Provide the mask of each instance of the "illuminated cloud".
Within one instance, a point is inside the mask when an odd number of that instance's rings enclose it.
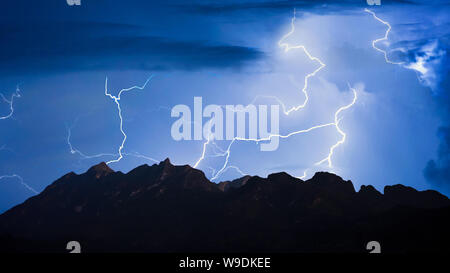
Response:
[[[442,62],[442,60],[446,54],[446,52],[440,48],[437,41],[432,41],[419,48],[417,51],[413,52],[413,56],[412,61],[405,65],[406,68],[414,70],[418,73],[418,77],[421,83],[435,91],[439,84],[440,77],[438,71]]]

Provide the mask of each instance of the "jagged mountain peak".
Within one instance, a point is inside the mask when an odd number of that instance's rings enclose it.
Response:
[[[322,181],[339,182],[344,182],[344,180],[339,176],[335,174],[327,172],[316,172],[312,178],[311,177],[310,181]]]
[[[381,196],[383,194],[376,189],[376,188],[371,185],[362,185],[358,193],[363,194],[365,194],[377,196]]]
[[[162,166],[173,166],[169,158],[166,158],[166,159],[160,162],[159,165]]]
[[[252,176],[248,175],[246,175],[240,178],[230,181],[225,181],[218,183],[218,186],[220,190],[225,192],[231,189],[234,189],[239,188],[245,185],[248,181],[248,180],[252,178]]]
[[[114,173],[114,169],[113,171],[105,162],[102,162],[89,168],[86,174],[90,175],[94,175],[97,178],[101,178],[99,177],[105,176],[111,173]]]
[[[83,241],[87,249],[102,251],[177,251],[184,250],[207,251],[238,251],[251,250],[284,251],[288,250],[303,251],[313,250],[328,251],[331,246],[336,250],[353,251],[365,243],[359,241],[360,235],[367,236],[369,241],[379,237],[378,231],[402,234],[405,227],[410,228],[432,220],[440,224],[446,235],[450,227],[446,226],[450,205],[448,198],[434,191],[418,191],[402,185],[386,186],[384,195],[371,186],[361,186],[360,192],[355,192],[353,184],[332,173],[320,172],[307,181],[303,181],[283,172],[272,174],[264,178],[257,176],[245,176],[237,179],[216,184],[208,180],[203,172],[188,165],[176,166],[167,159],[157,164],[140,166],[127,173],[115,172],[104,163],[93,166],[86,173],[79,175],[70,173],[57,180],[36,196],[0,215],[0,251],[9,246],[26,248],[36,246],[27,242],[45,241],[54,249],[59,249],[65,239],[71,237]],[[415,241],[430,237],[421,234],[428,226],[423,224],[416,233]],[[1,242],[5,233],[7,241]],[[116,240],[121,243],[111,245]],[[426,241],[422,246],[429,247]],[[354,231],[348,233],[349,227]],[[421,214],[414,219],[416,213]]]
[[[335,174],[327,172],[317,172],[312,178],[306,181],[306,183],[323,189],[334,194],[339,194],[352,195],[356,192],[353,184],[350,180],[346,181],[339,176]]]
[[[399,184],[394,185],[389,185],[384,187],[384,197],[394,203],[408,206],[428,208],[445,206],[450,201],[447,197],[436,191],[432,190],[419,191],[411,187],[406,186]]]
[[[285,172],[280,172],[276,173],[273,173],[269,175],[268,175],[267,179],[271,181],[278,182],[286,181],[290,181],[295,179],[297,178],[295,178],[289,174]]]

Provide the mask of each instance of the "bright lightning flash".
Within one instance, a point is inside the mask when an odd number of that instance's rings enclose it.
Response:
[[[140,86],[135,86],[128,88],[120,90],[117,96],[114,96],[109,93],[108,94],[108,89],[107,85],[108,81],[108,78],[106,78],[105,83],[105,95],[113,99],[117,106],[119,118],[120,120],[120,130],[123,136],[123,139],[121,144],[118,150],[119,155],[117,159],[111,160],[105,163],[108,164],[108,165],[112,163],[119,162],[123,157],[122,151],[124,147],[125,143],[127,139],[127,135],[123,129],[123,120],[121,107],[120,102],[122,93],[130,91],[136,89],[143,90],[146,86],[153,76],[149,77],[143,86],[139,87]]]
[[[66,126],[67,128],[67,143],[70,149],[71,154],[77,154],[84,159],[90,159],[108,156],[117,157],[116,159],[105,162],[108,164],[119,162],[124,156],[131,156],[148,160],[156,163],[160,162],[155,159],[151,157],[135,152],[128,153],[123,151],[127,137],[127,135],[123,127],[123,119],[121,105],[120,106],[121,95],[126,92],[136,89],[143,90],[154,76],[150,76],[142,86],[135,86],[127,88],[120,90],[117,96],[111,95],[108,91],[108,78],[106,78],[105,83],[105,95],[114,100],[114,101],[117,106],[120,123],[119,127],[123,137],[122,141],[117,153],[101,153],[92,155],[88,155],[82,152],[78,149],[73,146],[71,142],[71,132],[74,125],[70,126]]]
[[[287,39],[287,38],[291,36],[295,31],[296,11],[294,8],[294,15],[291,21],[291,30],[286,34],[282,37],[278,43],[279,47],[283,48],[286,53],[293,49],[302,49],[307,56],[310,60],[318,62],[321,65],[311,73],[307,74],[304,79],[304,86],[302,90],[304,94],[305,98],[303,104],[293,107],[288,110],[284,110],[285,115],[289,115],[293,111],[297,111],[305,107],[309,101],[309,97],[307,91],[309,78],[313,77],[321,70],[326,66],[320,59],[311,55],[308,51],[304,45],[299,45],[291,46],[287,43],[283,41]],[[286,109],[283,103],[283,109]]]
[[[378,17],[377,16],[374,12],[366,8],[364,11],[370,13],[375,19],[388,27],[385,33],[384,37],[377,39],[372,41],[372,47],[376,50],[384,54],[385,61],[387,62],[387,63],[399,65],[404,63],[402,62],[394,62],[389,60],[387,55],[387,51],[381,49],[376,46],[377,43],[381,41],[387,41],[388,39],[389,32],[391,31],[391,25],[386,21],[384,21]]]
[[[336,129],[341,136],[341,139],[330,148],[328,156],[322,160],[316,163],[315,165],[319,165],[325,162],[328,162],[328,167],[332,169],[332,157],[335,149],[340,145],[344,143],[346,139],[346,135],[343,131],[339,126],[339,124],[342,118],[339,118],[339,114],[343,111],[350,108],[351,107],[355,104],[357,99],[357,95],[356,90],[349,85],[349,87],[353,92],[354,97],[351,103],[338,109],[335,113],[334,119],[334,123],[333,124],[335,125]]]
[[[331,147],[328,156],[323,160],[319,161],[316,165],[320,164],[323,162],[328,161],[330,168],[332,165],[332,156],[335,148],[345,142],[346,135],[339,126],[340,119],[339,114],[343,111],[353,106],[357,99],[356,91],[352,89],[354,93],[354,97],[351,104],[339,108],[335,114],[334,122],[314,126],[310,128],[292,132],[286,135],[276,134],[272,134],[265,138],[246,138],[236,137],[231,141],[226,150],[223,150],[215,144],[214,137],[211,132],[211,128],[209,127],[210,134],[208,135],[207,140],[203,145],[203,150],[201,156],[194,165],[195,168],[203,161],[206,155],[206,149],[209,144],[213,144],[220,149],[219,153],[215,152],[213,156],[225,156],[225,162],[221,169],[218,172],[210,167],[213,171],[212,181],[217,179],[222,174],[226,171],[231,168],[235,169],[242,174],[244,174],[237,166],[228,166],[232,146],[236,140],[241,141],[252,141],[258,143],[262,141],[269,141],[272,137],[288,138],[294,135],[306,133],[310,132],[314,130],[330,126],[335,126],[337,131],[342,135],[342,138],[335,144]],[[320,66],[312,72],[306,75],[304,79],[304,85],[301,91],[304,95],[305,99],[303,103],[297,106],[287,109],[280,99],[274,96],[272,97],[275,99],[281,104],[284,114],[288,116],[291,112],[303,109],[307,104],[309,99],[308,92],[307,93],[309,79],[314,76],[322,69],[326,66],[320,59],[311,55],[304,45],[296,45],[292,46],[285,42],[284,41],[295,32],[296,12],[294,8],[294,15],[291,21],[291,30],[281,38],[278,43],[279,47],[283,48],[286,53],[293,49],[302,49],[311,61],[316,61]],[[306,169],[302,177],[298,177],[302,179],[306,178]]]

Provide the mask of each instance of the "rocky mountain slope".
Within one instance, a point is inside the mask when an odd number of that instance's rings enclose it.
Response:
[[[450,223],[450,202],[447,197],[435,191],[419,191],[402,185],[386,186],[383,194],[371,186],[363,186],[357,192],[352,183],[330,173],[321,172],[305,182],[286,173],[271,174],[266,178],[247,176],[236,180],[216,184],[209,181],[202,172],[189,166],[174,166],[167,160],[152,166],[145,165],[138,167],[126,174],[113,171],[104,163],[92,167],[85,174],[68,173],[50,185],[41,193],[0,215],[0,251],[9,252],[66,252],[66,243],[74,240],[81,243],[84,252],[368,252],[365,248],[368,241],[379,241],[384,252],[448,252]]]

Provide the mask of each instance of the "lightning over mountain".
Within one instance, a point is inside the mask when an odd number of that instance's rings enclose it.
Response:
[[[450,5],[445,0],[425,1],[337,1],[238,0],[220,1],[109,1],[107,5],[85,1],[78,7],[69,7],[64,0],[44,1],[2,1],[0,35],[2,40],[0,54],[0,214],[47,188],[50,183],[68,171],[80,175],[93,167],[96,172],[110,169],[125,174],[139,166],[143,169],[161,164],[166,174],[170,165],[193,167],[190,187],[202,180],[220,184],[220,191],[233,190],[250,176],[274,181],[288,174],[304,181],[323,181],[317,178],[325,171],[355,181],[355,191],[365,189],[375,197],[389,184],[400,183],[420,189],[429,188],[450,196],[450,119]],[[76,216],[84,214],[86,207],[81,199],[72,208]],[[86,175],[79,178],[83,187],[97,179]],[[333,205],[321,202],[318,208]],[[284,173],[267,179],[271,173]],[[148,192],[158,194],[155,187]],[[141,193],[131,195],[133,201]],[[372,184],[374,189],[361,187]]]
[[[121,107],[120,102],[122,93],[130,91],[136,89],[143,90],[151,79],[153,78],[153,74],[151,77],[147,79],[143,86],[135,86],[128,88],[127,88],[120,90],[117,96],[114,96],[109,93],[108,92],[108,88],[107,84],[108,82],[108,78],[106,78],[105,83],[105,95],[109,97],[114,100],[115,104],[117,105],[118,113],[120,121],[120,130],[123,136],[123,139],[121,144],[118,150],[119,155],[117,159],[111,160],[107,162],[108,165],[112,163],[119,162],[123,157],[122,151],[124,147],[125,143],[127,139],[127,136],[123,128],[123,120]]]
[[[225,150],[220,149],[220,152],[214,152],[212,156],[225,156],[225,161],[222,167],[217,171],[213,168],[207,167],[213,169],[213,176],[210,181],[218,179],[224,172],[230,169],[236,169],[239,173],[243,174],[245,173],[236,166],[230,166],[228,165],[231,154],[231,148],[235,141],[250,141],[258,143],[262,141],[270,141],[273,137],[286,138],[299,134],[307,133],[317,129],[334,126],[342,137],[337,143],[330,147],[330,152],[326,158],[316,163],[316,165],[320,165],[323,162],[327,161],[329,167],[332,167],[332,156],[335,148],[345,142],[346,135],[339,126],[340,119],[339,116],[341,112],[353,106],[358,98],[355,90],[351,88],[353,92],[354,97],[351,103],[338,109],[335,115],[334,122],[316,125],[309,128],[296,131],[286,134],[271,134],[267,137],[261,138],[247,138],[237,137],[233,138]],[[288,109],[282,101],[277,96],[256,96],[252,103],[259,97],[267,97],[275,99],[281,106],[286,116],[293,112],[303,109],[307,104],[309,100],[308,91],[307,93],[308,87],[309,79],[315,75],[327,65],[316,57],[311,55],[304,45],[291,45],[284,41],[295,32],[296,10],[294,9],[293,17],[291,20],[291,30],[281,38],[278,43],[279,47],[286,53],[294,49],[301,49],[307,56],[310,60],[318,63],[319,67],[312,72],[306,75],[304,79],[304,84],[301,90],[305,97],[305,99],[302,104],[292,107]],[[217,146],[214,141],[214,137],[209,126],[209,132],[207,140],[203,145],[202,153],[200,157],[193,166],[196,167],[206,158],[206,149],[209,144],[213,144]],[[307,175],[307,170],[303,170],[303,175],[299,178],[304,179]]]
[[[67,126],[66,124],[67,134],[67,143],[70,149],[70,153],[72,154],[76,154],[80,155],[83,159],[89,159],[102,157],[107,156],[112,156],[110,157],[116,156],[119,154],[106,153],[102,153],[91,155],[87,155],[82,152],[73,146],[71,142],[71,137],[73,125],[71,126]]]
[[[135,152],[127,153],[129,152],[123,152],[124,147],[127,139],[127,135],[123,127],[123,120],[122,111],[120,103],[122,93],[131,91],[135,89],[142,90],[144,89],[153,77],[153,75],[151,75],[142,86],[134,86],[126,88],[120,90],[117,96],[111,95],[108,91],[108,78],[106,78],[105,83],[105,95],[114,100],[114,102],[117,106],[119,119],[120,121],[119,127],[123,137],[122,141],[117,153],[100,153],[92,155],[88,155],[75,148],[71,142],[72,129],[74,125],[68,126],[66,125],[67,132],[67,136],[66,140],[70,150],[70,154],[77,154],[84,159],[90,159],[102,157],[117,157],[116,159],[110,160],[106,163],[109,164],[118,162],[125,156],[131,156],[151,161],[156,163],[160,162],[155,159],[151,157]]]
[[[75,148],[71,141],[71,133],[73,126],[74,125],[70,126],[66,126],[67,132],[67,136],[66,140],[68,147],[69,145],[70,153],[73,154],[77,154],[83,159],[91,159],[103,157],[117,157],[120,155],[117,153],[101,153],[90,155],[84,153],[79,150],[79,149]],[[123,157],[124,156],[130,156],[147,160],[156,163],[160,162],[159,161],[151,157],[142,154],[138,152],[122,152]]]

